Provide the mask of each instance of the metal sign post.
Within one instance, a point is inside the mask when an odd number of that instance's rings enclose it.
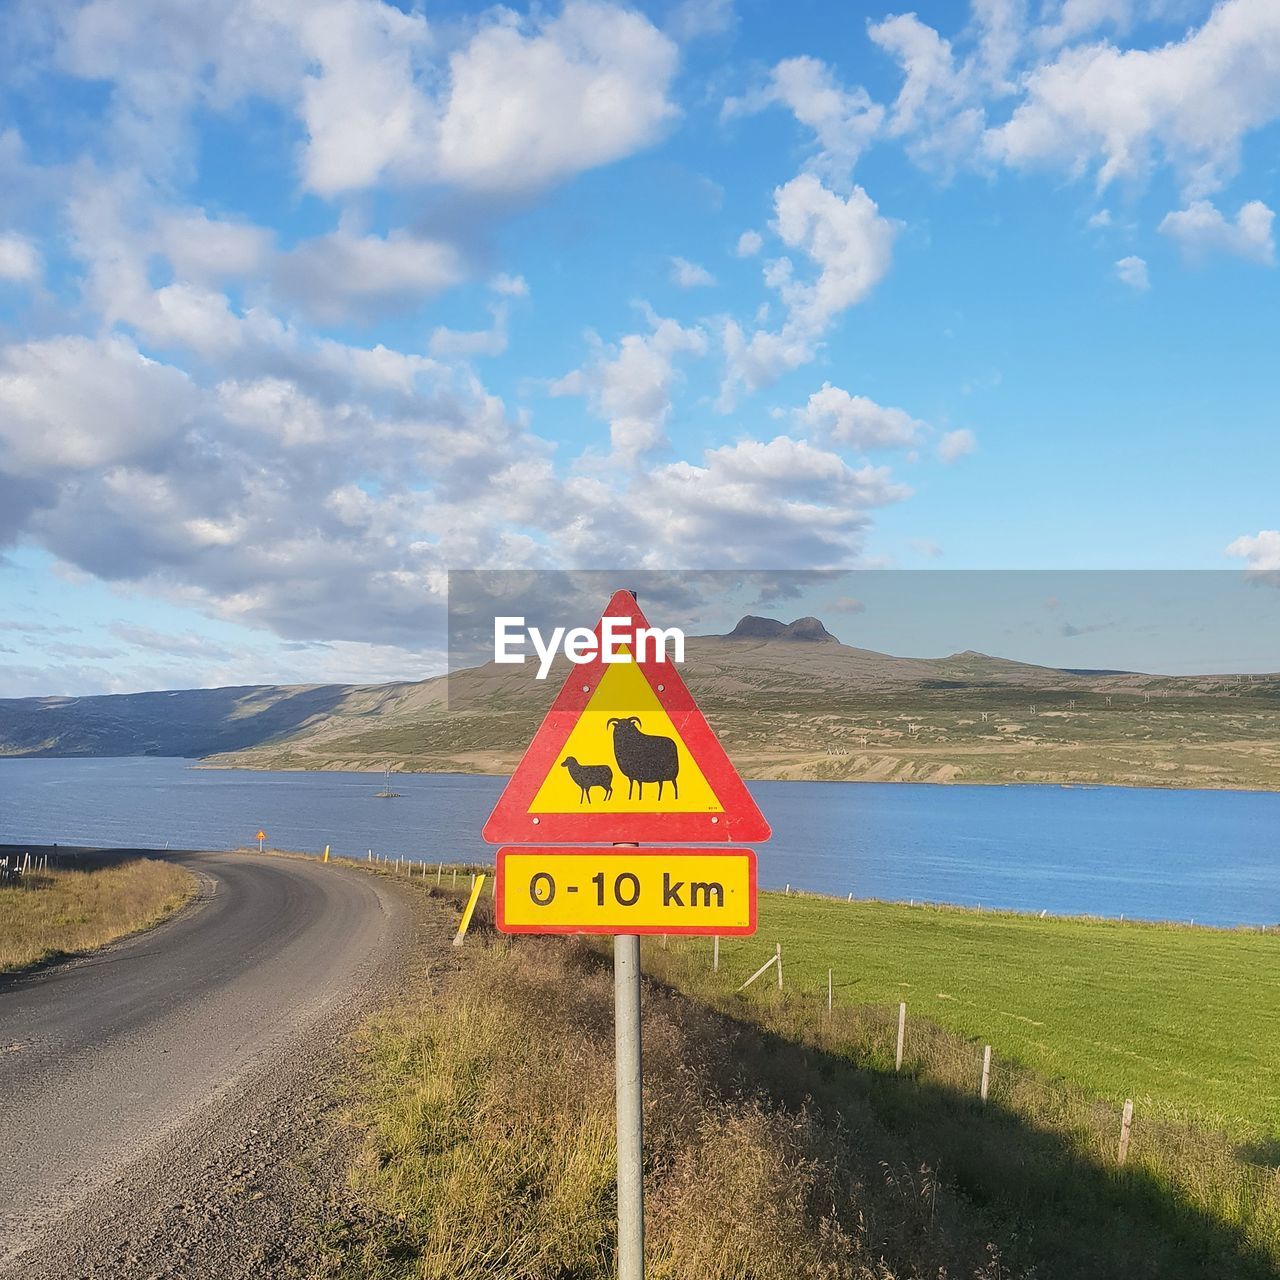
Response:
[[[640,939],[638,935],[615,935],[614,951],[618,1238],[617,1280],[644,1280],[643,1175],[643,1118],[642,1105]]]

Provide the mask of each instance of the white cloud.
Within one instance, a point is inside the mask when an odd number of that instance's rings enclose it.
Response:
[[[1246,559],[1251,570],[1269,572],[1280,571],[1280,530],[1261,530],[1257,535],[1244,535],[1235,539],[1226,548],[1226,554]]]
[[[489,286],[492,291],[501,295],[511,297],[527,297],[530,291],[527,282],[523,276],[500,273],[490,280]]]
[[[977,448],[976,436],[972,430],[965,428],[950,431],[944,434],[939,441],[937,451],[939,459],[946,464],[951,464],[960,458],[974,453]]]
[[[442,107],[433,170],[440,179],[476,190],[505,191],[533,188],[624,156],[653,143],[678,114],[666,94],[678,60],[676,46],[640,14],[610,4],[569,0],[560,15],[526,35],[508,10],[449,59],[449,90]]]
[[[254,97],[276,103],[299,117],[306,134],[299,161],[305,187],[327,199],[391,182],[410,185],[450,184],[478,192],[501,193],[535,189],[622,157],[654,142],[678,113],[667,95],[677,62],[677,46],[639,13],[599,0],[569,0],[558,15],[521,19],[510,9],[494,8],[471,27],[430,26],[422,15],[379,0],[321,0],[302,6],[238,0],[204,6],[174,5],[165,0],[92,0],[62,21],[59,60],[73,74],[110,83],[114,140],[120,149],[155,171],[189,164],[188,119],[195,108],[225,112]]]
[[[230,279],[241,279],[261,272],[268,264],[272,250],[273,234],[266,229],[248,224],[209,218],[203,209],[188,209],[160,215],[155,221],[155,243],[168,259],[177,278],[182,281],[210,284]]]
[[[860,156],[880,128],[884,117],[884,108],[872,100],[861,86],[848,91],[841,87],[826,64],[813,57],[794,57],[780,62],[773,68],[764,87],[741,99],[727,99],[721,114],[726,118],[757,112],[771,105],[782,105],[790,109],[797,120],[813,131],[818,145],[814,166],[839,181],[846,180]]]
[[[1086,223],[1087,227],[1091,229],[1105,229],[1111,227],[1113,223],[1112,215],[1109,209],[1103,208],[1090,215]]]
[[[880,215],[877,204],[858,186],[844,199],[826,188],[815,176],[802,174],[775,191],[775,229],[784,243],[805,253],[818,267],[818,277],[809,284],[793,280],[790,261],[782,259],[772,279],[790,310],[793,321],[812,332],[820,332],[835,315],[863,300],[888,271],[899,224]]]
[[[1051,49],[1073,41],[1104,26],[1110,26],[1119,31],[1127,31],[1134,18],[1134,0],[1063,0],[1054,19],[1034,31],[1035,42],[1042,48]]]
[[[41,257],[33,242],[29,238],[17,233],[0,234],[0,280],[16,283],[33,283],[41,277],[42,267]]]
[[[145,359],[124,337],[93,339],[71,336],[11,345],[0,350],[0,470],[17,476],[38,477],[58,472],[89,472],[155,456],[183,433],[196,407],[196,394],[187,376],[174,368]]]
[[[505,303],[491,306],[493,322],[489,329],[473,331],[462,331],[440,326],[433,330],[428,344],[431,355],[446,358],[472,358],[480,356],[494,357],[504,353],[508,345],[507,321],[508,315]]]
[[[817,176],[805,173],[774,191],[774,230],[786,246],[801,251],[818,269],[812,280],[797,279],[792,259],[783,257],[765,262],[764,282],[779,293],[787,314],[779,331],[757,330],[748,338],[736,321],[726,321],[721,329],[727,367],[717,404],[723,412],[732,408],[740,385],[755,391],[814,358],[818,342],[838,315],[864,299],[888,270],[899,223],[881,216],[875,202],[857,185],[845,199],[826,187]]]
[[[1273,231],[1274,211],[1258,199],[1247,203],[1238,210],[1235,220],[1230,222],[1209,200],[1193,201],[1185,210],[1168,213],[1159,225],[1159,231],[1172,237],[1190,259],[1202,258],[1216,251],[1231,253],[1267,265],[1273,264],[1275,259]]]
[[[274,271],[275,284],[285,297],[301,306],[308,316],[322,322],[339,321],[354,313],[418,303],[461,282],[467,272],[457,249],[444,241],[420,239],[401,229],[384,236],[360,235],[341,229],[305,242],[276,261]]]
[[[737,257],[744,258],[753,256],[759,252],[763,245],[763,238],[759,233],[753,230],[747,230],[740,235],[735,250]]]
[[[1053,61],[1034,67],[1024,80],[1025,97],[1008,121],[986,132],[985,144],[989,155],[1009,165],[1060,164],[1079,174],[1096,165],[1099,188],[1119,178],[1143,178],[1159,157],[1174,165],[1189,196],[1202,196],[1238,171],[1243,136],[1280,115],[1280,8],[1271,0],[1223,0],[1200,27],[1190,31],[1182,40],[1151,50],[1123,50],[1104,42],[1066,48]]]
[[[861,450],[876,448],[900,448],[910,446],[927,429],[926,425],[899,408],[881,406],[865,396],[854,395],[828,382],[818,391],[811,394],[805,407],[795,411],[795,417],[807,431],[835,444]]]
[[[867,28],[870,39],[898,61],[904,73],[904,81],[885,124],[888,135],[907,139],[907,152],[921,165],[948,173],[962,160],[972,155],[983,126],[984,112],[975,102],[979,89],[973,69],[957,63],[951,44],[911,13],[890,17]]]
[[[598,346],[594,360],[551,385],[552,395],[584,395],[592,413],[608,423],[613,457],[632,463],[666,443],[665,427],[671,413],[673,389],[677,375],[675,361],[681,355],[703,356],[707,350],[707,337],[701,328],[685,328],[672,319],[652,317],[652,333],[626,335],[616,347]]]
[[[735,20],[735,0],[677,0],[670,10],[664,26],[667,32],[682,43],[705,36],[722,34],[733,27]]]
[[[1115,270],[1117,278],[1128,287],[1138,291],[1147,291],[1150,287],[1148,266],[1145,260],[1138,256],[1130,255],[1115,261]]]
[[[714,276],[704,267],[678,256],[671,259],[671,280],[681,288],[689,288],[714,286],[716,282]]]
[[[769,441],[747,440],[707,451],[700,463],[681,461],[634,473],[622,494],[587,476],[571,481],[566,492],[581,517],[561,532],[557,543],[571,562],[607,565],[623,561],[663,569],[703,566],[708,563],[727,565],[846,566],[858,558],[873,509],[905,499],[911,490],[893,482],[886,468],[852,467],[837,455],[783,435]]]

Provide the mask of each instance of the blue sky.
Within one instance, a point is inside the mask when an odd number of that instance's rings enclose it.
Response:
[[[1275,230],[1280,104],[1280,12],[1270,0],[1078,0],[887,6],[747,2],[398,7],[377,0],[19,3],[0,22],[0,696],[115,691],[176,685],[420,677],[440,669],[446,571],[459,568],[1013,568],[1279,569]]]

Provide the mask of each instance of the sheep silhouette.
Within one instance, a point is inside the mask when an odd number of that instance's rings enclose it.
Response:
[[[580,803],[591,803],[590,791],[594,787],[602,787],[604,794],[602,799],[609,800],[612,796],[612,788],[613,771],[609,765],[581,765],[572,755],[561,762],[561,766],[567,768],[571,776],[580,788]]]
[[[623,718],[610,718],[606,725],[613,730],[614,753],[620,770],[628,779],[628,800],[632,798],[633,788],[638,785],[639,799],[643,800],[643,787],[646,782],[656,782],[658,786],[658,800],[662,799],[664,783],[671,782],[677,801],[679,797],[678,788],[679,756],[675,739],[641,732],[639,717],[631,716]]]

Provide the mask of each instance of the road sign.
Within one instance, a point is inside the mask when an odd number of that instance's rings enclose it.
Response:
[[[615,635],[650,627],[631,592],[616,592],[596,628],[597,657],[574,667],[482,830],[486,841],[530,843],[653,841],[693,843],[769,839],[770,827],[691,696],[672,661],[658,661],[652,645],[634,654],[626,644],[615,645],[613,653],[632,660],[605,662],[603,618],[625,619],[629,626],[615,625]]]
[[[497,854],[497,928],[504,933],[748,935],[756,930],[756,859],[753,850],[740,848],[539,847],[503,847]]]
[[[260,829],[255,838],[260,841],[266,840],[266,832]]]

